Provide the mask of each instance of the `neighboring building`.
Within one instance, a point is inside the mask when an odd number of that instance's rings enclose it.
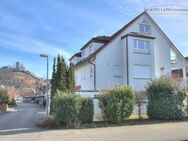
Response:
[[[110,88],[117,84],[124,85],[128,85],[136,89],[144,88],[148,81],[159,77],[162,75],[173,76],[174,72],[181,70],[181,74],[180,76],[182,79],[181,85],[184,86],[186,85],[186,69],[187,63],[183,56],[169,39],[149,15],[147,12],[143,12],[138,16],[110,37],[106,36],[100,36],[93,38],[87,43],[82,47],[80,52],[75,54],[70,60],[71,62],[75,64],[75,77],[76,85],[80,90],[93,91]]]
[[[2,66],[0,69],[1,70],[8,70],[21,71],[26,71],[26,68],[21,64],[19,63],[21,62],[17,62],[11,66],[10,65],[6,66]]]
[[[16,68],[14,69],[19,70],[20,68],[20,63],[18,62],[16,62]]]
[[[14,71],[26,71],[26,68],[21,64],[19,63],[21,62],[16,62],[16,65],[14,69],[16,70]]]
[[[4,85],[0,84],[0,88],[6,88]]]
[[[10,66],[2,66],[0,69],[1,70],[9,70],[13,68]]]

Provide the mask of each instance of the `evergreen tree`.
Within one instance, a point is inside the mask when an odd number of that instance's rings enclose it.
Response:
[[[71,62],[68,70],[68,74],[67,79],[68,77],[67,82],[68,83],[67,86],[68,90],[71,92],[75,92],[75,83],[74,70],[74,64],[72,63]]]
[[[51,115],[53,111],[53,100],[52,100],[55,95],[56,89],[56,58],[54,58],[53,63],[53,69],[51,83],[51,103],[50,108],[51,106],[50,111]]]
[[[56,91],[56,58],[54,58],[53,63],[53,69],[51,83],[51,97],[53,97]]]
[[[60,88],[60,82],[59,84],[60,76],[60,69],[61,59],[59,53],[57,57],[56,71],[56,75],[55,79],[56,83],[56,90]]]
[[[67,64],[66,73],[66,87],[69,92],[69,66]]]
[[[66,82],[66,64],[64,59],[63,56],[61,58],[58,54],[57,69],[56,81],[57,79],[56,83],[57,81],[57,88],[55,89],[59,89],[61,91],[66,91],[67,90],[66,87],[67,89]]]

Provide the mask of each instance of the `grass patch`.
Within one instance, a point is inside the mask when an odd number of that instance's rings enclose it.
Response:
[[[139,116],[137,114],[133,114],[127,119],[139,119]],[[141,115],[142,119],[148,119],[148,118],[147,114],[143,114]]]

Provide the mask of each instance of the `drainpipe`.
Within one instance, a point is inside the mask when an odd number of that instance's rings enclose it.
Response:
[[[96,90],[96,65],[95,64],[90,61],[92,60],[87,61],[92,65],[93,65],[94,69],[94,90]]]
[[[127,86],[129,86],[129,62],[128,49],[128,36],[126,36],[126,57],[127,71]]]

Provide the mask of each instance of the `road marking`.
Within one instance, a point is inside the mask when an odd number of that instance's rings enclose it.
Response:
[[[0,133],[3,133],[13,131],[19,131],[30,130],[37,129],[35,128],[15,128],[17,129],[12,129],[0,130]]]
[[[17,112],[22,111],[35,111],[37,109],[16,109],[16,111],[19,111]]]

